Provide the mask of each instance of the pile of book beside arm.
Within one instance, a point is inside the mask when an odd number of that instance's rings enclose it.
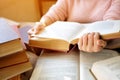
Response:
[[[11,78],[21,74],[22,73],[23,73],[33,68],[32,67],[32,66],[30,62],[29,61],[28,57],[27,57],[25,49],[20,37],[18,29],[19,25],[19,24],[14,22],[14,21],[9,20],[5,18],[0,18],[0,80],[4,80],[11,79]]]

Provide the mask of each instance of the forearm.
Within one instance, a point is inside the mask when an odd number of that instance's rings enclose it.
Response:
[[[57,0],[56,4],[53,5],[48,11],[41,19],[40,22],[46,25],[46,26],[51,24],[52,23],[56,21],[64,21],[67,17],[67,4],[65,0]],[[61,7],[61,5],[62,5],[62,6]]]

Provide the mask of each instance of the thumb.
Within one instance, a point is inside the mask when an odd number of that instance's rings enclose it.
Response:
[[[97,43],[97,45],[103,47],[104,48],[107,44],[107,42],[103,40],[98,40]]]

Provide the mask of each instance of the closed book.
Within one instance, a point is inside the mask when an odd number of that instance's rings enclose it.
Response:
[[[0,69],[0,80],[6,80],[18,75],[32,69],[32,66],[30,62],[26,62],[24,63],[20,63],[22,64],[15,65],[8,67]]]
[[[0,35],[1,33],[0,38],[0,57],[1,57],[12,54],[13,53],[15,53],[23,50],[23,46],[22,46],[20,37],[19,36],[16,32],[16,30],[15,32],[13,28],[11,28],[11,26],[7,23],[8,22],[3,19],[0,19]]]
[[[26,51],[21,51],[19,52],[18,52],[14,54],[13,54],[3,57],[0,58],[0,68],[8,67],[14,65],[20,64],[21,63],[28,62],[28,58],[25,52]]]

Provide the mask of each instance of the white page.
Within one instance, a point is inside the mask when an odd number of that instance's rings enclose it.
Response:
[[[19,28],[20,35],[23,42],[28,44],[29,43],[29,39],[28,36],[29,36],[27,32],[29,32],[27,31],[33,27],[29,25],[25,25],[24,27]]]
[[[93,73],[94,73],[98,80],[120,80],[120,56],[116,56],[118,57],[115,57],[101,61],[94,63],[92,69]]]
[[[5,19],[0,19],[0,43],[2,43],[12,40],[19,38],[18,34],[14,31],[12,27],[9,26],[11,25],[8,25],[7,21],[3,20]]]
[[[47,38],[54,38],[61,39],[65,40],[69,42],[74,38],[72,37],[76,37],[74,36],[78,34],[78,32],[81,32],[84,28],[82,25],[82,24],[74,22],[66,22],[58,21],[54,23],[45,28],[44,32],[42,32],[38,35],[31,35],[33,36]]]
[[[120,20],[113,20],[109,21],[99,21],[87,24],[85,24],[83,25],[87,28],[85,29],[81,32],[80,31],[79,35],[78,35],[74,38],[80,38],[83,34],[91,32],[98,32],[103,35],[103,34],[107,34],[111,33],[120,32]]]
[[[78,66],[79,62],[79,59],[78,61],[79,56],[78,55],[80,54],[76,54],[78,53],[73,51],[69,53],[55,52],[42,53],[44,54],[38,58],[36,66],[30,79],[31,80],[79,80],[79,68],[78,70],[79,66],[78,68],[79,64]]]
[[[93,64],[94,63],[98,61],[110,58],[116,56],[118,56],[118,53],[117,52],[112,50],[108,50],[104,49],[104,50],[98,53],[88,53],[80,52],[80,80],[95,80],[90,71],[91,68]]]

